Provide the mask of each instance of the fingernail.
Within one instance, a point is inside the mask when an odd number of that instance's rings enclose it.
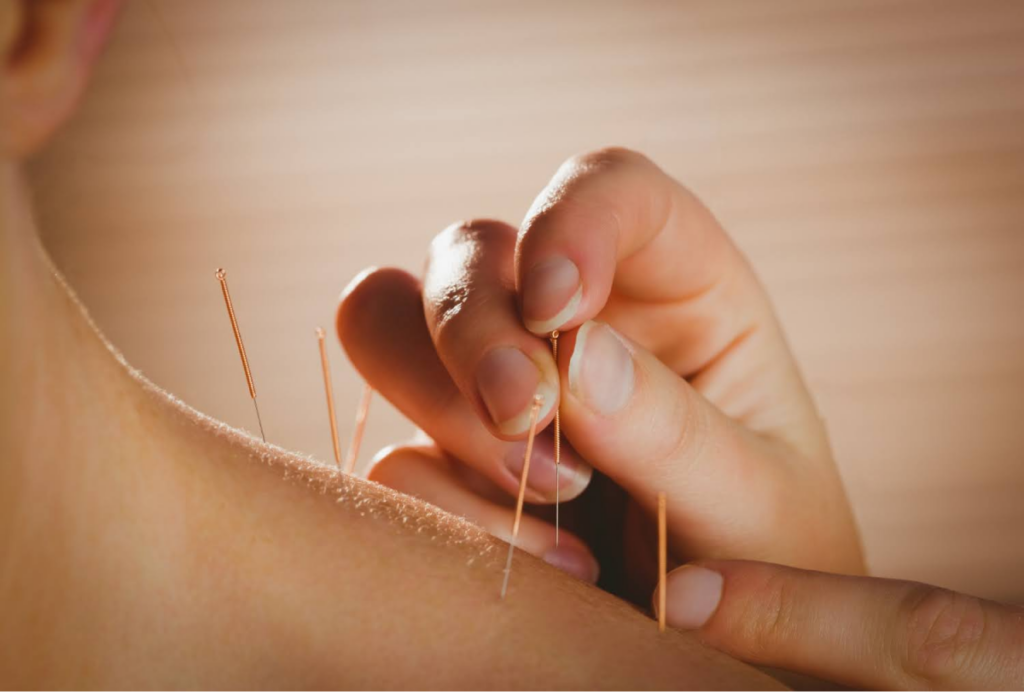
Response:
[[[607,324],[589,321],[579,327],[569,366],[569,386],[572,391],[587,407],[600,414],[608,415],[616,413],[626,405],[633,393],[635,375],[632,355],[623,338]]]
[[[600,569],[596,559],[588,552],[579,548],[564,545],[550,550],[543,555],[543,560],[549,564],[582,580],[591,583],[596,583]]]
[[[554,499],[557,484],[561,493],[573,497],[588,484],[592,474],[592,468],[582,460],[573,449],[563,442],[561,448],[559,469],[556,470],[554,459],[554,441],[552,436],[545,434],[536,437],[532,453],[530,469],[527,478],[527,487],[546,499]],[[518,484],[524,460],[526,440],[509,444],[503,461]]]
[[[478,364],[476,379],[478,390],[492,420],[502,434],[517,435],[527,431],[530,423],[530,417],[534,396],[539,395],[545,400],[537,419],[543,418],[555,404],[556,398],[555,389],[542,378],[538,365],[517,348],[504,346],[493,349]]]
[[[687,565],[671,572],[667,578],[666,609],[666,620],[672,626],[680,629],[691,630],[700,628],[708,621],[717,608],[721,598],[724,579],[721,574],[705,568],[692,565]]]
[[[525,277],[523,287],[523,317],[526,328],[536,334],[545,335],[558,328],[574,316],[582,296],[582,287],[579,270],[571,260],[561,256],[556,256],[542,261],[532,267]]]

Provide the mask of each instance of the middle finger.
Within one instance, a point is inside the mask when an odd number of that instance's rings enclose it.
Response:
[[[502,488],[512,497],[517,493],[526,440],[504,441],[497,438],[484,426],[474,409],[457,388],[439,358],[427,328],[419,282],[406,272],[396,269],[379,269],[364,273],[347,288],[339,307],[337,320],[338,334],[353,364],[370,384],[443,448]],[[553,502],[557,481],[562,497],[567,500],[577,496],[589,483],[592,469],[567,445],[562,445],[561,474],[555,474],[552,436],[539,433],[534,449],[527,487],[527,499],[532,502]]]
[[[531,334],[521,325],[514,285],[514,252],[517,232],[512,226],[496,221],[472,221],[451,226],[436,237],[431,245],[424,277],[423,298],[427,325],[438,354],[456,385],[475,407],[484,423],[499,437],[514,439],[526,436],[532,402],[538,394],[544,401],[538,417],[538,428],[542,430],[553,415],[560,394],[558,373],[548,341]]]

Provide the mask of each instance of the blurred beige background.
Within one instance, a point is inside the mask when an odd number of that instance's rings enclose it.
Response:
[[[147,376],[202,411],[249,430],[256,425],[213,271],[227,267],[270,441],[327,461],[332,459],[314,328],[331,325],[336,295],[364,266],[390,264],[418,270],[429,237],[456,219],[487,214],[516,223],[563,158],[601,145],[620,144],[644,151],[706,199],[761,270],[827,420],[876,573],[926,580],[990,596],[1024,599],[1024,2],[875,2],[607,3],[365,2],[250,0],[131,2],[80,117],[33,169],[47,245],[107,334]],[[408,436],[412,427],[381,400],[374,400],[361,465],[381,446]],[[345,444],[361,385],[334,341],[330,350]]]

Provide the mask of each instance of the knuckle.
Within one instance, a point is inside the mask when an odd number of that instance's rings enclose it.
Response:
[[[496,219],[486,218],[473,218],[461,222],[455,225],[456,230],[463,236],[467,238],[474,238],[478,239],[489,238],[507,239],[515,236],[515,229],[506,223]]]
[[[457,281],[448,285],[433,298],[434,328],[434,338],[436,346],[444,353],[459,351],[455,347],[464,343],[467,338],[475,340],[481,338],[481,316],[499,314],[515,309],[514,298],[511,293],[488,290],[477,290],[471,281]]]
[[[918,680],[937,681],[950,678],[970,666],[985,632],[985,611],[979,599],[941,588],[921,586],[911,591],[904,601],[905,617],[901,619],[906,628],[903,670]]]
[[[792,632],[795,596],[793,583],[784,572],[772,569],[758,576],[753,592],[756,595],[748,600],[740,619],[743,639],[756,658],[761,658],[780,648]]]
[[[468,219],[451,224],[439,233],[435,235],[430,244],[430,257],[444,257],[453,250],[470,246],[480,245],[486,242],[514,240],[516,230],[503,222],[493,219]]]
[[[435,336],[437,340],[450,338],[451,334],[460,330],[460,325],[465,319],[465,307],[469,302],[471,292],[469,282],[462,280],[449,282],[430,294],[430,311],[433,317]]]
[[[436,235],[431,243],[423,290],[425,307],[429,321],[433,324],[437,341],[459,332],[469,313],[491,308],[498,291],[479,289],[502,274],[492,269],[497,257],[507,254],[515,240],[515,230],[503,222],[487,219],[458,222]]]
[[[523,225],[522,233],[526,234],[540,226],[552,228],[568,225],[591,231],[598,228],[621,230],[624,221],[635,215],[637,207],[644,208],[645,204],[635,205],[636,200],[623,190],[645,188],[634,184],[639,180],[649,178],[651,173],[658,170],[654,163],[638,152],[620,147],[606,147],[571,157],[563,163],[550,183],[535,201]],[[665,200],[659,199],[658,209],[665,207]],[[657,196],[662,193],[648,192]]]
[[[539,235],[544,236],[544,230],[569,227],[586,230],[593,234],[594,229],[609,226],[617,229],[621,224],[620,214],[616,208],[615,198],[605,195],[591,195],[597,182],[603,179],[609,170],[607,163],[601,163],[591,158],[592,154],[570,159],[561,167],[555,177],[536,199],[528,212],[519,235],[531,241]]]
[[[564,166],[575,170],[591,172],[625,167],[629,168],[641,165],[646,165],[649,161],[643,154],[627,148],[616,146],[609,146],[574,156],[567,160]]]
[[[653,422],[659,433],[651,438],[663,440],[661,448],[655,451],[655,457],[659,472],[677,474],[681,472],[689,473],[693,471],[704,456],[704,447],[709,437],[708,430],[710,426],[709,413],[705,407],[699,405],[686,389],[680,388],[678,397],[674,398],[669,416],[669,425],[665,426],[662,421]],[[641,385],[640,390],[647,390],[651,388]]]
[[[580,179],[571,175],[559,175],[553,183],[547,187],[535,201],[524,221],[520,235],[532,242],[538,233],[543,234],[543,229],[550,229],[572,224],[587,228],[592,225],[588,222],[596,215],[594,209],[582,199],[578,193]]]

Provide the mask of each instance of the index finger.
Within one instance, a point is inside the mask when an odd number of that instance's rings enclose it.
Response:
[[[614,283],[616,289],[633,298],[655,302],[679,300],[702,293],[727,273],[745,269],[745,261],[711,213],[691,192],[664,173],[645,156],[623,149],[606,149],[567,160],[533,204],[520,231],[516,257],[516,270],[524,321],[529,330],[544,335],[555,329],[571,329],[596,316],[605,306]]]
[[[688,378],[695,389],[729,416],[758,431],[783,439],[802,451],[823,456],[827,447],[817,414],[769,300],[752,267],[708,209],[689,191],[640,154],[622,149],[609,149],[569,159],[535,201],[518,235],[516,250],[516,286],[522,322],[535,335],[572,329],[597,316],[652,353],[676,374]]]

